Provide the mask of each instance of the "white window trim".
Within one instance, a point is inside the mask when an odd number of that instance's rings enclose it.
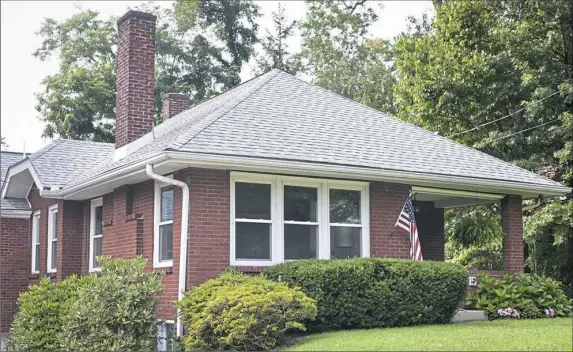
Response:
[[[165,221],[161,222],[161,189],[164,187],[171,186],[175,192],[175,188],[173,185],[165,183],[159,181],[155,181],[154,192],[154,236],[153,259],[153,267],[158,268],[173,267],[173,260],[159,261],[159,248],[160,226],[163,225],[173,223],[173,220]],[[167,178],[173,178],[173,175],[168,175]],[[173,235],[175,238],[175,233]]]
[[[318,230],[318,251],[317,255],[319,259],[330,259],[330,226],[349,226],[362,228],[361,248],[361,257],[370,257],[370,245],[369,182],[311,178],[239,172],[231,172],[230,179],[230,262],[231,266],[269,266],[284,262],[284,199],[283,195],[284,185],[317,188]],[[235,182],[271,184],[271,218],[268,222],[272,224],[271,233],[271,260],[235,260],[235,254],[236,241],[235,236],[235,225],[237,221],[235,217]],[[361,225],[339,224],[329,224],[329,190],[333,189],[354,190],[361,192]],[[243,218],[240,222],[264,222],[259,220],[250,221]],[[289,220],[287,224],[297,224]],[[310,225],[311,223],[304,222],[303,224]]]
[[[94,267],[93,265],[94,243],[94,239],[103,237],[103,223],[102,226],[102,234],[95,234],[96,225],[95,220],[96,216],[95,211],[97,207],[103,207],[103,199],[102,197],[91,200],[90,211],[90,221],[89,254],[89,271],[92,272],[97,271],[101,271],[101,267]],[[102,249],[103,247],[103,241],[102,243]],[[103,211],[102,214],[103,217]]]
[[[164,327],[165,324],[172,324],[173,326],[173,330],[175,333],[175,321],[173,320],[160,320],[160,322],[157,326],[157,345],[156,350],[160,352],[162,351],[166,351],[165,347],[163,342],[159,340],[160,338],[167,339],[166,333]]]
[[[55,268],[51,268],[52,254],[52,248],[55,241],[57,246],[58,239],[54,240],[53,237],[53,226],[54,216],[57,217],[58,211],[58,205],[56,204],[48,207],[48,217],[47,246],[47,273],[53,273],[57,272],[57,264]]]
[[[31,274],[38,274],[40,270],[34,270],[36,264],[36,257],[39,250],[36,245],[40,243],[40,226],[41,212],[37,211],[33,213],[32,220],[32,224],[31,255]]]

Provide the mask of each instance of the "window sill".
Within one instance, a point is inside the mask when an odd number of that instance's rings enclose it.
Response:
[[[173,267],[171,266],[166,266],[164,267],[154,267],[153,269],[156,271],[162,272],[168,275],[173,273]]]
[[[263,272],[268,266],[246,266],[240,265],[242,266],[233,266],[233,268],[240,272],[242,272],[248,274],[259,274]]]
[[[35,273],[30,273],[29,275],[29,279],[38,279],[40,277],[39,272],[33,272]]]
[[[44,276],[44,277],[55,278],[57,277],[57,272],[47,272]]]

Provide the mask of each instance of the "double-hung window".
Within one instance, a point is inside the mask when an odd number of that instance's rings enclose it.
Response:
[[[174,335],[175,326],[174,321],[165,321],[157,325],[157,346],[156,350],[159,352],[166,352],[174,350],[172,343]]]
[[[231,247],[230,260],[232,265],[255,266],[270,265],[290,260],[317,258],[321,259],[369,256],[368,183],[364,182],[330,180],[272,175],[231,172]]]
[[[273,212],[274,208],[272,203],[271,196],[274,188],[272,182],[253,180],[249,182],[237,182],[233,185],[236,196],[236,203],[234,204],[235,234],[235,261],[249,261],[262,264],[271,262],[272,258],[272,250],[273,244],[272,235],[274,227],[273,220]]]
[[[58,205],[53,205],[48,208],[48,241],[47,245],[48,249],[47,258],[47,272],[57,272],[57,251],[58,229]]]
[[[98,198],[91,201],[90,228],[90,242],[89,271],[95,271],[100,269],[99,264],[97,261],[97,258],[102,255],[103,224],[103,202],[102,198]]]
[[[173,265],[173,212],[174,190],[173,186],[156,181],[155,186],[155,214],[154,245],[154,267],[169,267]]]
[[[31,257],[31,273],[35,274],[39,273],[40,257],[40,211],[36,211],[38,212],[34,212],[32,219],[32,241],[31,246],[32,250]]]

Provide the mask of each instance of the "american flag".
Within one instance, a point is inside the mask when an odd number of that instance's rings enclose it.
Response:
[[[415,260],[421,261],[423,260],[417,227],[415,220],[414,209],[410,195],[406,201],[396,223],[395,227],[399,227],[409,232],[410,237],[410,241],[411,245],[410,250],[410,259]]]

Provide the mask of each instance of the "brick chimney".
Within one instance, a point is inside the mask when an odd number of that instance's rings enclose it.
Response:
[[[180,93],[168,93],[162,96],[162,116],[163,120],[168,119],[180,113],[181,112],[190,108],[190,99],[188,95]]]
[[[154,118],[154,88],[155,34],[156,16],[151,14],[137,11],[129,11],[118,20],[117,62],[116,73],[116,112],[115,145],[116,149],[124,146],[144,135],[152,130]]]

